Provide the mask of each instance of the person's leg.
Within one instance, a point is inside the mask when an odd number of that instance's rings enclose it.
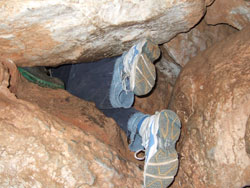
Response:
[[[95,102],[97,107],[100,109],[121,108],[129,108],[132,106],[134,99],[134,94],[139,95],[146,95],[154,86],[156,77],[155,68],[152,62],[159,57],[160,53],[159,47],[151,41],[147,39],[143,39],[120,57],[103,59],[97,62],[75,64],[70,66],[70,72],[65,75],[69,75],[67,80],[65,81],[67,90],[74,95],[86,100]],[[60,76],[65,74],[57,73],[59,71],[66,71],[61,67],[52,71],[52,75],[59,76],[63,81],[65,76],[61,77]]]
[[[102,112],[108,117],[109,117],[113,118],[116,122],[122,129],[127,135],[130,141],[129,148],[131,151],[135,152],[139,150],[143,150],[144,148],[142,145],[142,139],[140,135],[138,133],[136,126],[141,121],[143,117],[147,117],[149,115],[144,114],[133,108],[127,108],[129,109],[121,108],[115,108],[111,109],[101,109]],[[131,120],[131,117],[135,117],[133,118]]]
[[[121,107],[126,108],[130,108],[134,101],[134,93],[130,91],[124,91],[122,84],[122,78],[120,77],[122,70],[123,57],[121,55],[120,57],[108,58],[95,62],[83,63],[63,66],[53,69],[52,70],[52,75],[57,77],[61,79],[65,82],[67,91],[76,96],[85,100],[95,102],[98,109],[106,109],[119,108]]]
[[[156,112],[155,115],[143,115],[135,113],[133,116],[131,116],[128,122],[129,127],[128,128],[130,131],[136,133],[136,137],[141,137],[142,141],[142,145],[145,149],[145,154],[144,177],[144,183],[145,187],[150,188],[166,187],[170,185],[173,181],[178,169],[179,162],[177,153],[175,147],[176,143],[179,138],[181,125],[180,121],[178,117],[173,111],[167,110],[163,110],[160,112]]]
[[[170,185],[173,181],[178,169],[179,163],[178,155],[175,148],[176,143],[179,138],[180,134],[181,125],[180,121],[178,117],[173,111],[167,110],[163,110],[160,112],[156,112],[155,115],[150,115],[142,113],[133,108],[126,109],[122,108],[116,109],[107,109],[102,110],[105,115],[113,118],[122,129],[126,132],[130,140],[129,149],[135,152],[135,157],[140,160],[142,160],[136,156],[140,151],[145,150],[144,182],[145,187],[150,188],[166,187]]]
[[[122,129],[127,132],[130,140],[129,149],[135,152],[135,157],[140,160],[142,160],[136,156],[140,151],[145,150],[144,180],[145,187],[150,188],[166,187],[170,185],[173,181],[178,169],[179,163],[178,155],[175,148],[176,143],[179,138],[180,134],[181,125],[180,121],[178,117],[173,111],[167,110],[163,110],[160,112],[156,112],[155,115],[150,115],[142,113],[133,108],[126,109],[122,108],[116,109],[107,109],[102,110],[105,115],[113,118]]]

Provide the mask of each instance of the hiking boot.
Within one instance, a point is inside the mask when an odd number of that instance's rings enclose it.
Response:
[[[170,185],[173,181],[178,169],[179,164],[178,157],[175,147],[176,142],[179,138],[181,125],[180,121],[177,115],[172,111],[168,110],[164,110],[160,112],[148,117],[146,117],[138,128],[139,129],[139,133],[142,137],[142,144],[146,150],[145,153],[144,179],[144,184],[146,188],[164,188]]]
[[[49,76],[48,73],[48,72],[45,67],[18,67],[19,72],[29,81],[34,83],[42,87],[45,87],[55,89],[64,89],[64,84],[60,79],[53,77]]]
[[[155,67],[153,63],[160,55],[160,51],[159,47],[150,40],[148,39],[143,39],[138,43],[131,48],[125,56],[123,61],[125,77],[124,79],[129,78],[129,80],[130,90],[136,95],[140,96],[149,93],[154,86],[155,84],[156,74]]]

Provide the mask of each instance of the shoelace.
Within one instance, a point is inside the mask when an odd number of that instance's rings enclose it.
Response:
[[[123,90],[127,93],[129,90],[130,92],[130,88],[127,88],[127,80],[129,80],[131,69],[132,64],[135,57],[138,53],[139,52],[136,48],[136,46],[135,46],[131,48],[132,51],[130,51],[128,52],[125,57],[124,60],[123,67],[124,65],[123,71],[121,71],[121,75],[120,75],[122,79],[122,86]]]
[[[127,88],[127,81],[129,78],[129,74],[128,74],[124,72],[122,70],[120,75],[122,79],[122,88],[126,93],[127,94],[130,90],[130,88]]]
[[[151,116],[145,119],[143,123],[142,124],[140,133],[142,136],[142,145],[145,147],[143,148],[148,148],[150,136],[150,129],[155,117],[154,115]]]
[[[155,116],[156,115],[151,115],[153,116],[150,116],[144,119],[144,121],[142,123],[141,127],[140,134],[142,138],[142,146],[147,150],[148,148],[150,136],[150,128],[152,123],[153,123]],[[146,152],[146,151],[141,149],[137,151],[136,151],[134,155],[135,159],[140,160],[144,160],[146,155]],[[142,152],[144,152],[145,154],[145,156],[141,158],[142,157],[138,157],[138,154]]]
[[[151,126],[154,122],[156,117],[159,112],[157,111],[156,110],[155,114],[148,117],[144,119],[144,121],[142,123],[139,133],[141,135],[142,139],[142,145],[145,149],[146,150],[141,150],[141,149],[137,151],[136,151],[134,155],[135,159],[139,160],[143,160],[147,157],[145,157],[149,146],[150,132]],[[145,156],[142,158],[138,157],[138,154],[143,151],[145,151]]]

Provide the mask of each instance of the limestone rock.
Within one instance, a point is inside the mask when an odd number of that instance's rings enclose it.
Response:
[[[0,2],[0,55],[2,58],[9,59],[19,66],[30,66],[47,65],[54,66],[68,62],[85,61],[91,61],[107,57],[119,55],[130,48],[140,38],[148,36],[152,38],[158,43],[165,43],[178,33],[186,31],[195,25],[205,13],[206,9],[206,5],[210,1],[200,0],[147,0],[143,1],[135,0],[125,0],[121,1],[109,0],[100,0],[96,1],[90,0],[86,0],[82,1],[78,0],[31,0],[27,1],[11,0]]]
[[[7,62],[1,62],[0,65],[0,168],[0,187],[80,187],[84,188],[97,187],[129,187],[133,188],[142,186],[142,172],[136,163],[133,162],[118,150],[124,150],[127,145],[117,138],[118,136],[113,137],[113,142],[121,146],[115,149],[114,144],[108,144],[108,139],[102,140],[103,137],[108,137],[108,133],[104,133],[110,128],[104,128],[105,125],[113,126],[113,130],[117,130],[116,126],[112,120],[105,117],[89,103],[82,103],[82,110],[70,119],[69,117],[73,114],[66,105],[68,100],[72,100],[74,105],[74,97],[67,96],[66,92],[61,90],[56,90],[52,99],[51,89],[42,89],[30,83],[34,88],[26,88],[26,84],[22,87],[23,91],[17,86],[23,81],[15,77],[20,76],[17,72],[10,77],[9,72],[15,72],[13,63]],[[101,127],[103,135],[99,133],[93,134],[86,128],[91,127]],[[35,90],[42,92],[40,96],[41,101],[33,96]],[[17,92],[12,94],[9,89],[10,86]],[[81,104],[77,104],[75,109],[79,110]],[[25,100],[21,99],[26,97],[23,96],[26,91],[27,96]],[[89,116],[85,115],[88,108]],[[19,83],[11,86],[9,83]],[[109,134],[120,133],[114,131]],[[69,113],[63,116],[62,112]],[[73,125],[79,123],[79,127]],[[76,118],[74,123],[72,118]],[[15,81],[8,82],[10,79]],[[47,93],[47,101],[45,93]]]
[[[214,24],[212,25],[223,23],[228,24],[240,30],[244,27],[248,25],[250,22],[250,2],[247,0],[216,0],[211,6],[207,8],[207,11],[205,19],[208,24]]]
[[[181,139],[178,148],[181,158],[179,171],[175,181],[173,187],[190,187],[208,188],[223,187],[238,188],[246,185],[250,185],[250,165],[249,142],[250,95],[250,37],[249,39],[250,26],[234,34],[222,42],[218,43],[192,59],[183,69],[176,83],[173,94],[173,99],[170,106],[172,110],[176,111],[182,122],[182,128]]]
[[[223,25],[209,26],[203,21],[201,23],[187,33],[182,33],[178,35],[170,41],[169,42],[164,44],[163,47],[167,51],[169,55],[175,62],[183,67],[191,58],[195,56],[202,51],[203,51],[208,48],[213,44],[219,41],[223,40],[230,35],[237,31],[237,30],[227,25]],[[166,63],[166,62],[162,62],[162,63],[163,68]],[[166,64],[165,67],[169,67]]]

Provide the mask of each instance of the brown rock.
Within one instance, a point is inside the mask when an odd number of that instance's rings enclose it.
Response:
[[[185,65],[190,59],[211,46],[213,44],[219,41],[223,40],[230,35],[236,32],[237,30],[227,25],[223,25],[209,26],[203,21],[194,28],[188,32],[186,33],[182,33],[178,35],[170,41],[169,42],[164,44],[163,47],[167,51],[169,55],[175,62],[183,67],[185,66]],[[164,67],[165,63],[164,61],[162,66]]]
[[[216,0],[211,6],[207,8],[207,12],[205,18],[205,19],[208,24],[212,24],[214,25],[222,23],[228,24],[240,30],[246,26],[250,23],[250,2],[247,0]]]
[[[160,110],[166,109],[170,101],[171,96],[173,87],[168,83],[168,80],[164,74],[159,71],[157,71],[157,80],[155,86],[155,87],[147,96],[139,97],[135,97],[135,100],[134,107],[138,110],[144,113],[149,114],[153,114],[157,111],[162,111]]]
[[[142,186],[142,172],[136,163],[132,162],[130,154],[127,149],[127,145],[124,141],[124,134],[120,130],[113,120],[107,118],[95,108],[93,104],[81,100],[69,95],[66,91],[41,88],[37,86],[20,79],[18,72],[13,69],[13,65],[8,62],[1,62],[0,65],[0,159],[0,187],[82,187],[86,188],[91,187],[129,187],[133,188]],[[11,87],[16,89],[15,95],[8,89],[11,79],[16,80]],[[9,72],[16,72],[17,73],[10,76]]]
[[[74,0],[65,0],[55,1],[47,0],[39,1],[31,0],[25,1],[14,0],[10,1],[0,1],[0,57],[11,60],[19,66],[30,66],[47,65],[54,66],[68,62],[85,61],[93,61],[107,57],[119,55],[130,48],[138,40],[143,37],[151,37],[158,43],[165,43],[178,33],[186,31],[195,25],[205,13],[207,0],[185,0],[157,1],[153,0],[137,1],[126,0],[120,1],[115,1],[97,0],[99,1],[87,0],[82,1]]]
[[[182,130],[180,143],[178,148],[181,157],[179,173],[172,187],[193,187],[206,188],[223,187],[238,188],[250,184],[250,169],[249,140],[250,94],[250,37],[249,39],[250,26],[208,49],[191,60],[183,69],[177,81],[173,94],[173,99],[170,106],[172,110],[176,111],[182,122]]]

